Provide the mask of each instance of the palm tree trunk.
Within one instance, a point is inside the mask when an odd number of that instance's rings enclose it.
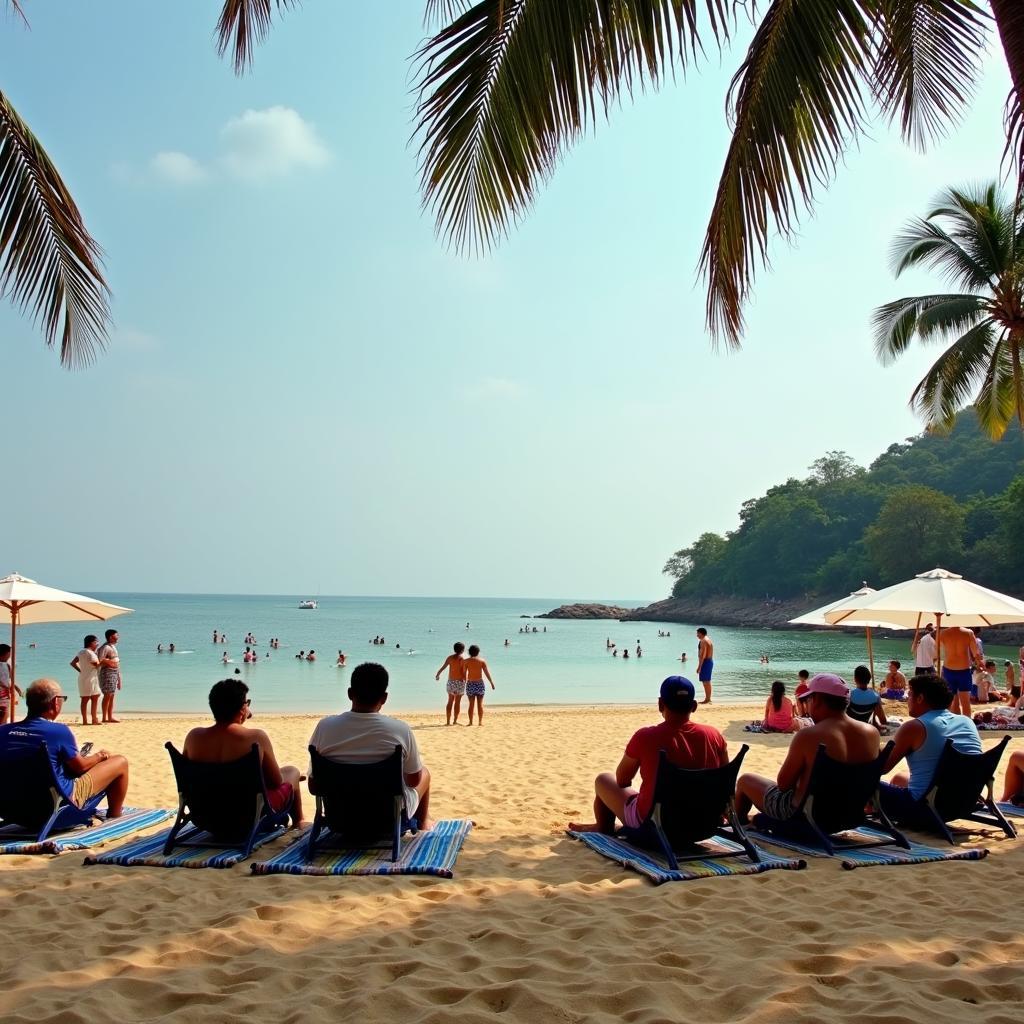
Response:
[[[1012,125],[1020,134],[1023,129],[1019,119],[1024,111],[1024,4],[1019,0],[990,0],[993,15],[997,25],[1012,83],[1011,98],[1015,95],[1018,120],[1017,125]],[[1024,153],[1018,149],[1018,158],[1024,163]],[[1008,112],[1014,105],[1011,101],[1008,105]],[[1018,144],[1021,137],[1018,133]]]

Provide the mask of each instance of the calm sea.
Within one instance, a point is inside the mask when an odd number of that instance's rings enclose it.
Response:
[[[77,711],[76,674],[68,667],[87,630],[101,636],[107,626],[119,628],[124,688],[116,706],[123,711],[205,712],[209,685],[238,668],[251,689],[256,711],[323,713],[344,707],[347,673],[362,660],[380,661],[391,675],[391,708],[413,710],[444,706],[444,685],[433,677],[456,640],[479,645],[498,687],[487,698],[493,704],[565,703],[584,704],[655,702],[661,678],[678,671],[695,678],[696,625],[529,619],[568,601],[562,598],[520,599],[320,597],[318,610],[299,610],[299,597],[130,594],[96,594],[97,598],[133,608],[133,614],[93,626],[61,624],[27,626],[19,630],[17,676],[21,686],[44,674],[61,680]],[[784,679],[791,692],[797,670],[835,671],[850,679],[854,665],[867,659],[863,637],[828,631],[810,633],[709,627],[715,646],[715,699],[764,700],[774,678]],[[890,656],[911,663],[908,640],[875,638],[876,673],[881,677]],[[256,635],[259,664],[243,666],[244,636],[249,631]],[[611,657],[604,645],[609,638],[621,649],[629,646],[631,658]],[[990,647],[988,653],[999,660],[1016,657],[1015,649]],[[295,660],[296,653],[313,648],[318,655],[315,663]],[[348,655],[348,669],[334,666],[339,648]],[[157,644],[174,642],[176,654],[156,653]],[[228,634],[225,645],[211,643],[213,630]],[[384,647],[369,643],[376,634],[386,638]],[[269,649],[270,637],[280,638],[280,650]],[[225,649],[234,662],[228,667],[220,662]],[[613,604],[637,605],[636,601],[608,600]],[[764,653],[771,659],[767,667],[758,661]],[[671,637],[658,637],[658,629],[671,631]],[[643,657],[634,657],[639,642]]]

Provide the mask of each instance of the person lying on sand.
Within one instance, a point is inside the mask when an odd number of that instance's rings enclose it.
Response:
[[[669,676],[661,684],[658,706],[663,722],[639,730],[630,738],[616,771],[600,773],[595,780],[594,823],[570,823],[569,828],[574,831],[614,834],[616,818],[628,827],[639,828],[652,808],[660,751],[665,750],[669,762],[683,769],[702,769],[722,766],[728,762],[727,742],[718,729],[689,720],[697,706],[694,684],[683,676]],[[641,784],[639,791],[631,785],[639,769]]]
[[[67,700],[59,683],[50,678],[40,678],[31,683],[26,693],[27,717],[22,721],[0,726],[0,766],[7,761],[19,759],[37,751],[41,742],[45,741],[58,785],[64,797],[81,808],[96,794],[107,790],[107,819],[121,816],[128,785],[129,768],[127,758],[103,750],[87,755],[80,754],[75,738],[69,727],[56,721]]]
[[[755,774],[742,774],[738,780],[736,802],[740,822],[745,822],[754,806],[776,820],[788,820],[795,815],[804,798],[819,745],[824,744],[828,755],[836,761],[851,764],[862,764],[875,759],[879,753],[880,741],[877,729],[849,717],[846,713],[849,701],[849,689],[839,676],[825,673],[816,675],[809,681],[804,697],[813,725],[797,732],[791,742],[787,756],[775,781]]]
[[[294,826],[301,826],[304,822],[300,785],[301,775],[297,768],[288,765],[279,767],[270,739],[264,731],[248,727],[244,723],[252,717],[248,686],[238,678],[228,678],[215,683],[209,693],[209,704],[215,720],[213,726],[193,728],[186,736],[182,753],[191,760],[202,763],[223,763],[237,760],[249,753],[254,742],[259,748],[264,781],[271,808],[275,812],[288,810]]]
[[[404,801],[407,818],[416,818],[420,830],[426,831],[434,827],[429,815],[429,803],[431,775],[421,759],[414,733],[409,725],[397,719],[381,714],[381,709],[387,700],[389,676],[385,667],[375,663],[363,663],[353,670],[348,691],[351,707],[349,711],[322,719],[315,728],[309,742],[324,758],[341,762],[374,763],[392,755],[397,744],[403,751]],[[316,794],[316,780],[310,771],[309,789]]]

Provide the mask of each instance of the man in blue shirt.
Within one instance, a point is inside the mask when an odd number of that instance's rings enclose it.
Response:
[[[125,757],[102,750],[90,755],[80,755],[74,735],[67,726],[56,721],[67,699],[56,680],[43,678],[32,682],[25,695],[28,716],[23,721],[0,726],[0,773],[7,762],[18,760],[38,750],[40,743],[45,741],[57,782],[64,796],[77,806],[82,806],[95,794],[107,791],[107,819],[121,816],[128,785],[128,763]]]
[[[882,805],[893,821],[913,821],[916,814],[918,802],[930,788],[939,759],[947,739],[952,739],[954,748],[962,753],[979,754],[983,750],[977,729],[971,718],[949,711],[954,696],[942,678],[932,675],[917,675],[909,681],[908,708],[911,719],[899,727],[894,738],[894,747],[885,766],[887,772],[896,767],[905,756],[910,770],[909,775],[901,773],[879,786]]]

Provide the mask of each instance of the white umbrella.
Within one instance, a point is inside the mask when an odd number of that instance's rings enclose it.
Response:
[[[860,589],[843,598],[839,599],[789,621],[790,624],[835,627],[826,617],[827,613],[847,607],[852,599],[858,599],[878,592],[864,584]],[[888,629],[901,629],[905,627],[892,622],[873,619],[862,621],[858,620],[856,625],[865,627],[871,674],[874,681],[874,667],[871,629],[875,628]]]
[[[959,575],[941,568],[937,568],[869,595],[849,598],[841,607],[825,612],[825,619],[832,624],[856,625],[881,618],[908,628],[920,629],[921,622],[934,618],[940,636],[942,626],[990,626],[998,624],[1024,622],[1024,602],[970,582]]]
[[[102,621],[133,611],[131,609],[110,604],[93,598],[48,587],[14,573],[0,580],[0,609],[9,614],[11,625],[11,680],[9,720],[13,721],[16,702],[15,671],[17,626],[32,623],[82,621]]]

